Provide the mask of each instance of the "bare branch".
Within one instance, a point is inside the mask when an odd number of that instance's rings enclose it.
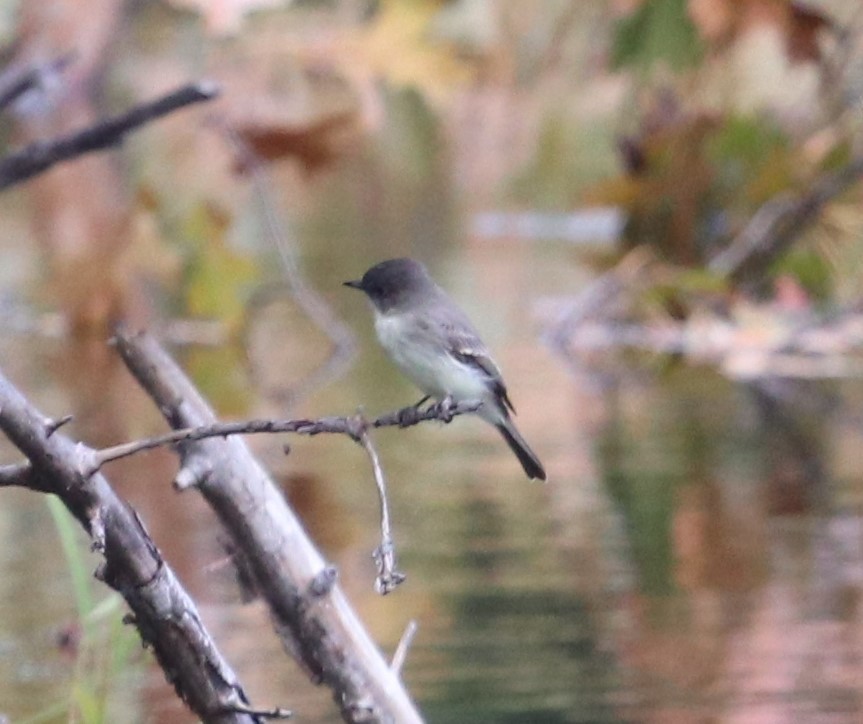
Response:
[[[359,435],[359,442],[365,450],[368,455],[372,465],[381,507],[381,543],[373,555],[378,571],[376,579],[375,588],[378,593],[385,595],[392,591],[406,579],[405,575],[397,570],[395,548],[391,533],[390,520],[385,478],[379,457],[366,428]]]
[[[74,58],[74,53],[67,53],[49,62],[29,67],[23,69],[19,67],[6,71],[0,76],[0,111],[4,110],[27,92],[47,84],[46,79],[58,75]]]
[[[448,423],[458,415],[474,412],[481,406],[480,402],[464,402],[430,406],[426,410],[411,406],[382,416],[370,422],[362,415],[347,417],[330,417],[318,419],[274,420],[264,419],[213,424],[177,430],[153,437],[125,443],[95,451],[89,458],[91,465],[87,474],[95,474],[104,464],[148,450],[163,446],[241,434],[276,433],[294,433],[312,436],[324,433],[345,434],[363,447],[371,461],[380,502],[381,518],[381,543],[372,554],[378,570],[375,585],[376,591],[384,595],[392,591],[406,579],[405,575],[397,570],[395,548],[392,536],[385,478],[379,457],[368,433],[370,427],[378,428],[389,426],[407,427],[425,421],[436,420]],[[194,460],[187,460],[175,479],[175,487],[182,490],[204,482],[211,469],[201,458],[195,456]]]
[[[183,468],[191,457],[196,460],[198,489],[216,513],[236,548],[242,549],[255,589],[267,604],[286,649],[296,655],[314,681],[329,686],[346,722],[393,721],[405,724],[417,724],[422,720],[402,685],[360,623],[331,570],[278,489],[240,437],[231,436],[224,440],[206,439],[182,442],[179,446]],[[114,342],[128,367],[174,428],[201,427],[215,423],[214,413],[188,379],[152,337],[119,332]]]
[[[803,193],[794,199],[784,195],[769,200],[758,210],[749,223],[725,250],[712,259],[708,266],[709,270],[739,283],[749,280],[758,283],[771,265],[787,251],[792,245],[817,219],[826,204],[846,190],[863,176],[863,158],[857,157],[837,171],[826,174],[819,178]]]
[[[123,595],[133,614],[131,618],[145,643],[151,647],[167,678],[178,694],[201,719],[208,722],[258,724],[262,719],[254,713],[245,713],[232,706],[238,702],[248,706],[248,701],[235,674],[219,652],[200,618],[195,605],[160,554],[134,510],[118,496],[101,474],[85,475],[83,471],[89,468],[89,449],[57,432],[8,380],[0,374],[0,428],[28,459],[28,464],[0,467],[0,485],[13,484],[56,494],[91,536],[94,546],[105,558],[96,576]]]
[[[54,140],[37,142],[0,159],[0,190],[28,179],[46,170],[56,164],[90,152],[107,149],[121,142],[127,133],[147,123],[188,105],[210,100],[218,96],[218,87],[209,81],[184,86],[156,100],[136,106],[124,113],[100,122],[66,137]]]
[[[255,708],[244,702],[239,699],[227,705],[226,710],[234,713],[250,715],[260,719],[266,719],[285,720],[293,717],[293,712],[289,710],[278,707],[270,709],[261,709]]]
[[[392,659],[391,668],[395,674],[400,674],[407,656],[408,651],[418,630],[418,625],[416,621],[412,619],[408,623],[403,633]]]
[[[383,415],[369,422],[361,415],[346,417],[328,417],[316,419],[286,419],[282,420],[264,419],[230,422],[221,422],[176,430],[160,435],[125,443],[95,451],[92,457],[92,474],[101,468],[104,464],[154,448],[211,438],[245,434],[280,433],[292,433],[312,436],[326,433],[347,435],[360,444],[365,430],[369,427],[377,428],[391,426],[406,427],[433,420],[449,423],[455,416],[475,412],[482,404],[478,402],[462,402],[443,410],[434,405],[425,409],[410,407]]]

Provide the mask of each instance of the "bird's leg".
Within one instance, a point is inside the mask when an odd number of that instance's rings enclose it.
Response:
[[[445,423],[451,422],[453,418],[453,411],[456,406],[455,401],[451,395],[445,395],[435,406],[438,417]]]
[[[417,417],[422,405],[431,398],[427,394],[415,404],[401,409],[398,413],[398,421],[400,426],[403,427],[409,426],[417,423]]]

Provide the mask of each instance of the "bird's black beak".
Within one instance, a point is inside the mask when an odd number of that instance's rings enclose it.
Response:
[[[362,290],[363,288],[362,280],[353,280],[349,281],[343,282],[343,286],[352,288]]]

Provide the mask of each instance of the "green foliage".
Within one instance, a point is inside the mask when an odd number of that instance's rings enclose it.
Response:
[[[683,70],[691,67],[702,59],[702,46],[696,29],[687,12],[686,0],[647,0],[633,13],[625,17],[618,23],[614,36],[611,61],[613,69],[631,68],[635,70],[648,71],[656,64],[664,63],[674,70]]]
[[[92,591],[92,580],[87,563],[81,552],[82,543],[77,524],[59,499],[51,494],[46,500],[67,564],[71,579],[77,611],[81,622],[86,622],[94,607]]]
[[[133,665],[132,656],[138,641],[136,633],[122,622],[123,599],[114,591],[96,603],[94,591],[94,580],[90,572],[90,562],[86,554],[87,544],[81,535],[76,522],[56,496],[47,496],[46,500],[66,559],[79,618],[80,641],[68,645],[75,657],[75,663],[68,702],[54,702],[32,717],[26,720],[26,724],[59,720],[65,713],[65,719],[83,724],[103,724],[114,720],[110,706],[111,694],[129,687],[127,683],[119,686],[119,681],[128,677]]]
[[[250,289],[254,287],[259,277],[257,267],[252,259],[233,250],[227,241],[226,234],[231,222],[224,212],[212,205],[203,204],[185,221],[184,238],[187,243],[187,262],[184,277],[184,292],[188,310],[192,315],[219,318],[230,325],[239,323],[244,315],[246,298]]]
[[[799,282],[806,291],[820,299],[827,299],[832,295],[834,282],[833,271],[829,262],[823,255],[810,248],[801,247],[793,249],[777,263],[775,271],[790,274]]]
[[[799,165],[796,151],[792,146],[788,136],[774,121],[764,116],[732,115],[726,117],[707,140],[707,155],[715,170],[715,184],[716,202],[722,206],[728,204],[750,210],[776,195],[791,188],[795,182],[794,171]]]
[[[547,112],[542,121],[533,156],[511,180],[508,191],[518,202],[531,209],[555,211],[573,206],[591,179],[613,173],[613,160],[608,154],[608,149],[613,143],[612,130],[606,125],[589,126],[578,122],[561,110],[555,108]]]

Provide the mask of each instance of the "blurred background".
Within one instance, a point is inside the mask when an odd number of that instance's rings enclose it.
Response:
[[[0,116],[2,153],[69,133],[194,80],[215,80],[222,96],[142,127],[116,150],[81,157],[0,194],[0,369],[49,416],[75,415],[66,432],[96,447],[159,433],[165,424],[105,342],[119,319],[158,333],[224,419],[383,413],[419,398],[377,349],[366,302],[340,284],[383,258],[408,255],[421,259],[471,316],[505,372],[520,428],[549,470],[548,485],[530,483],[493,430],[473,419],[375,433],[390,487],[395,539],[408,582],[385,599],[372,591],[379,507],[365,454],[345,438],[291,439],[261,436],[248,441],[280,482],[382,649],[390,655],[411,618],[420,625],[404,669],[405,682],[430,722],[856,722],[863,718],[863,358],[863,209],[860,198],[863,11],[855,0],[378,0],[43,0],[0,0],[1,85],[34,68],[40,81]],[[4,488],[0,508],[0,714],[13,722],[193,722],[122,618],[122,603],[91,578],[98,561],[64,512],[35,493]],[[214,517],[195,493],[173,493],[174,455],[159,450],[110,465],[107,476],[133,505],[187,588],[257,706],[289,706],[303,722],[337,722],[336,708],[281,651],[262,604],[242,604]],[[3,463],[21,459],[4,443]]]

